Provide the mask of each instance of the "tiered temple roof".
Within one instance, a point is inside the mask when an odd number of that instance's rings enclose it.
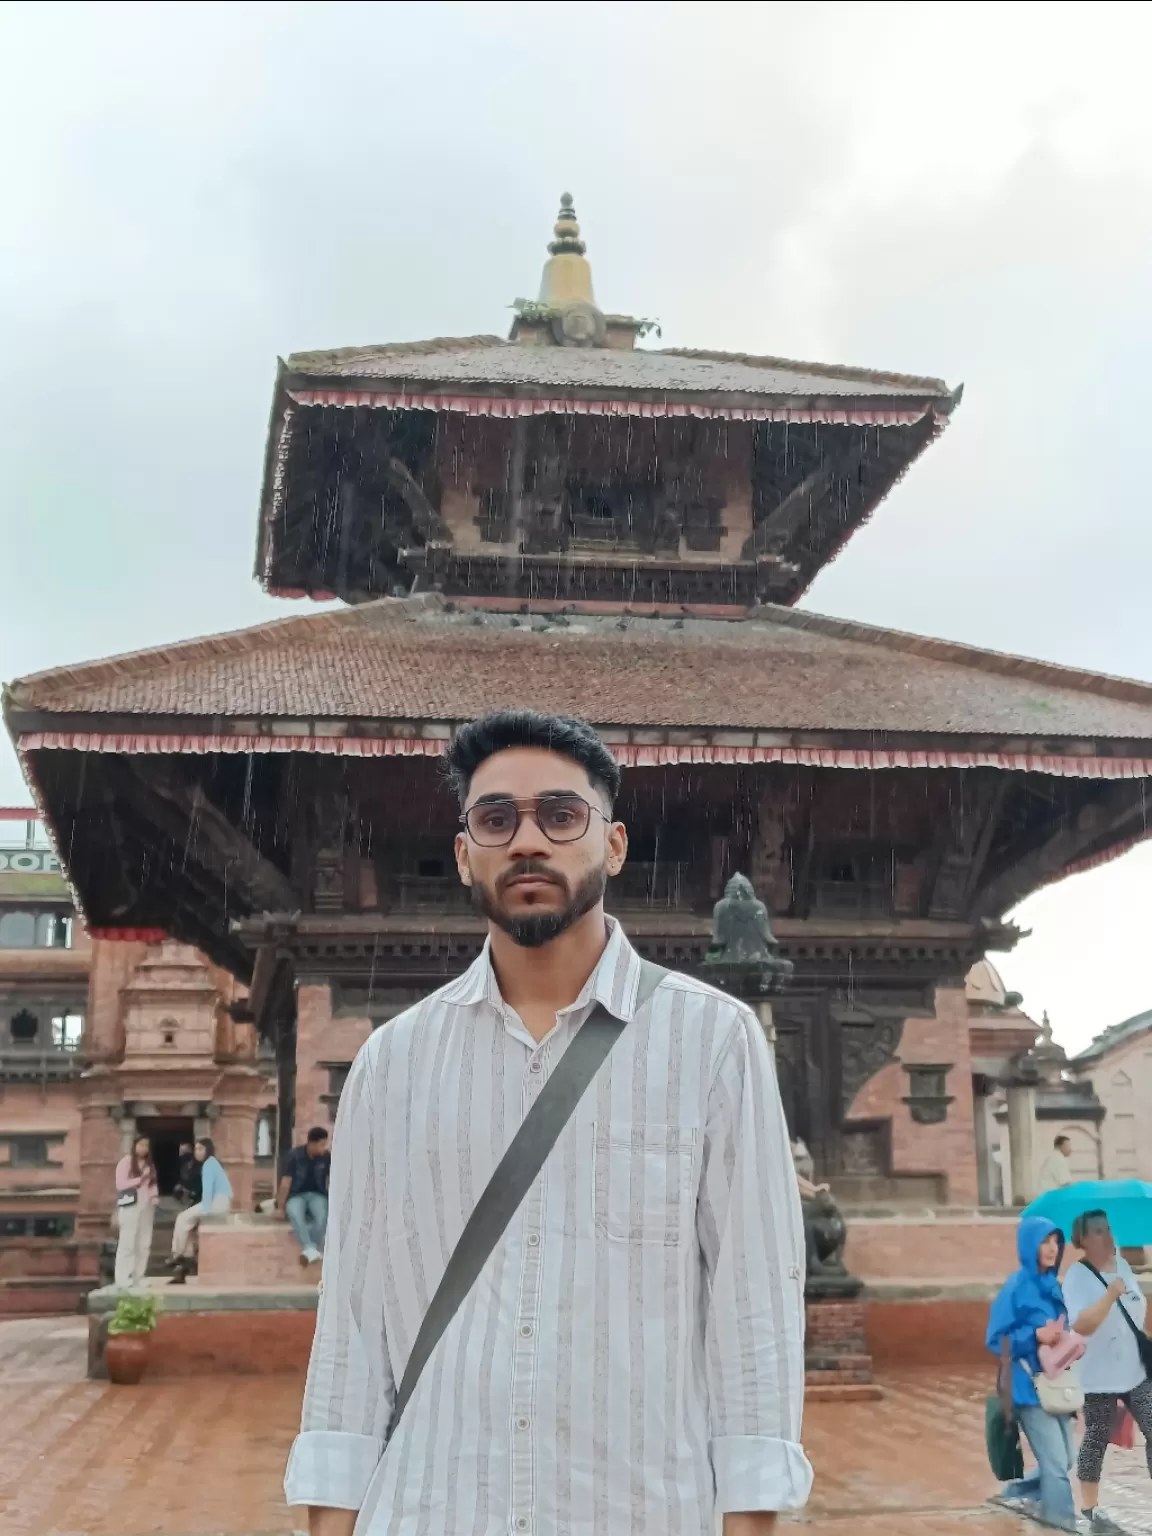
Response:
[[[454,724],[486,709],[516,704],[581,714],[598,724],[715,748],[742,732],[745,747],[833,754],[843,748],[878,766],[890,757],[971,767],[975,762],[1088,777],[1135,777],[1152,772],[1152,685],[764,604],[737,621],[630,613],[523,612],[427,595],[314,614],[34,676],[12,686],[8,711],[28,742],[79,732],[93,737],[177,733],[283,739],[287,722],[298,722],[303,740],[370,741],[389,723]]]
[[[298,353],[279,366],[266,461],[256,574],[271,592],[362,601],[430,586],[475,595],[669,601],[741,607],[759,599],[793,603],[946,423],[961,395],[938,379],[724,352],[634,349],[648,323],[599,311],[570,199],[564,200],[539,301],[519,304],[510,340],[488,335]]]
[[[1036,886],[1114,856],[1148,833],[1143,782],[1152,775],[1152,686],[800,612],[790,606],[948,419],[959,395],[935,379],[732,355],[636,349],[648,323],[599,310],[570,200],[564,200],[538,301],[518,304],[512,335],[299,354],[280,365],[259,521],[258,571],[269,589],[344,596],[352,606],[28,677],[5,690],[5,716],[85,917],[96,930],[173,933],[247,979],[264,915],[295,914],[323,926],[330,911],[402,926],[404,894],[449,905],[459,892],[414,846],[420,834],[448,848],[456,817],[432,763],[461,720],[509,704],[582,715],[599,728],[628,768],[645,890],[668,887],[664,924],[696,932],[727,859],[755,865],[775,915],[798,928],[841,911],[847,926],[819,961],[833,975],[851,959],[852,988],[863,965],[963,971],[1000,935],[1003,915]],[[904,936],[880,958],[860,926],[866,916]],[[671,882],[662,871],[669,822],[679,825]]]

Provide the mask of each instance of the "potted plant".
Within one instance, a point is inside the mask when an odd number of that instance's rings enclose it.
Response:
[[[150,1336],[156,1325],[159,1299],[155,1296],[127,1294],[120,1297],[108,1325],[108,1337],[105,1349],[105,1362],[109,1379],[115,1384],[134,1385],[140,1381],[150,1357]]]

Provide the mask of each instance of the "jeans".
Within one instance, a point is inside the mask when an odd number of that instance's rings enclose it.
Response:
[[[1071,1530],[1076,1530],[1075,1506],[1069,1476],[1073,1460],[1073,1440],[1070,1418],[1049,1415],[1037,1404],[1016,1406],[1014,1412],[1036,1459],[1038,1467],[1021,1479],[1006,1486],[1004,1493],[1008,1498],[1039,1499],[1042,1517],[1051,1524]]]
[[[302,1250],[320,1250],[323,1245],[327,1222],[328,1206],[327,1196],[316,1192],[306,1192],[288,1197],[285,1203],[286,1214]]]

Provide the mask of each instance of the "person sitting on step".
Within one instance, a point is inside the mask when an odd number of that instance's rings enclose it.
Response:
[[[320,1261],[326,1229],[328,1210],[328,1186],[330,1162],[328,1131],[322,1127],[313,1127],[308,1133],[305,1145],[293,1149],[286,1157],[278,1190],[276,1208],[278,1216],[288,1220],[301,1247],[300,1264],[307,1265]]]

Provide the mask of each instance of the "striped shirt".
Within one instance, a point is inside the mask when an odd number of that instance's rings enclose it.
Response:
[[[334,1137],[327,1250],[302,1422],[284,1480],[288,1503],[362,1510],[357,1536],[620,1536],[712,1536],[718,1512],[791,1509],[805,1504],[812,1474],[799,1442],[803,1392],[803,1236],[797,1185],[769,1047],[755,1016],[742,1004],[682,974],[667,975],[647,1006],[635,1012],[640,960],[613,921],[609,943],[579,998],[539,1043],[501,998],[487,947],[463,976],[375,1032],[357,1056],[341,1099]],[[467,1217],[528,1110],[597,1001],[628,1023],[425,1369],[385,1453],[392,1404],[420,1323]]]

